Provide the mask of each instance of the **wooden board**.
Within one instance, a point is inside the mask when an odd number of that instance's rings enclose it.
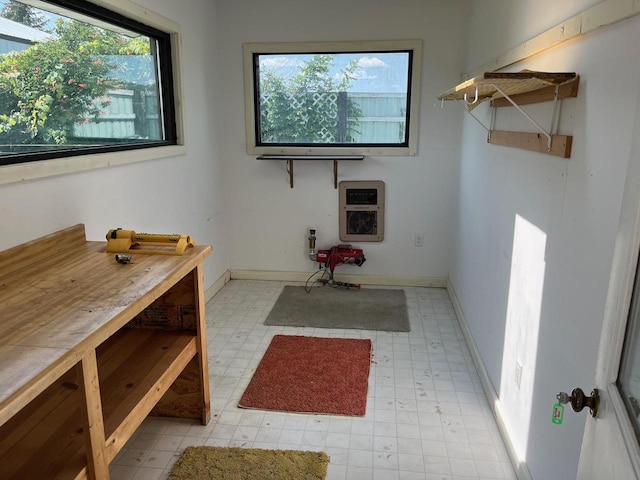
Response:
[[[570,158],[572,143],[572,136],[558,135],[552,135],[551,151],[548,150],[547,141],[547,137],[541,134],[520,132],[502,131],[491,130],[489,134],[488,142],[492,144],[519,148],[545,154],[557,156],[563,158]]]
[[[194,290],[195,282],[194,278],[195,272],[192,271],[184,277],[177,283],[129,322],[127,326],[141,328],[158,328],[167,330],[196,331],[197,327],[196,300]]]
[[[75,368],[57,380],[18,414],[0,428],[0,478],[41,478],[44,470],[53,478],[60,476],[64,478],[73,478],[86,464],[80,402],[81,395],[75,370]],[[60,473],[70,470],[75,473],[68,477]],[[37,462],[32,461],[37,458]]]
[[[105,457],[105,434],[103,420],[103,414],[96,355],[96,351],[91,349],[77,366],[79,386],[84,400],[80,402],[81,416],[85,439],[84,443],[87,460],[87,472],[90,480],[100,480],[108,477],[109,473],[108,461]]]
[[[112,371],[112,374],[100,380],[105,420],[106,458],[111,461],[138,427],[196,354],[195,336],[191,335],[143,329],[124,329],[116,335],[131,337],[139,346],[124,356],[111,356],[110,364],[101,365],[101,377],[103,369]],[[104,348],[117,348],[120,339],[115,339]]]
[[[190,418],[199,419],[202,417],[203,404],[202,400],[200,374],[200,367],[198,358],[194,358],[185,368],[181,374],[154,407],[150,414],[154,416]]]
[[[524,71],[518,72],[485,72],[484,74],[466,81],[439,95],[438,100],[463,100],[467,95],[467,102],[473,101],[478,93],[477,104],[492,98],[498,98],[502,96],[495,87],[496,85],[509,96],[531,92],[544,88],[576,81],[578,77],[575,72],[559,73]]]
[[[556,86],[550,86],[530,92],[513,95],[509,97],[518,105],[524,105],[545,102],[554,100]],[[558,99],[573,98],[577,97],[579,82],[576,77],[576,80],[559,86],[558,89]],[[491,101],[491,106],[497,108],[514,106],[505,98],[496,98]]]
[[[7,403],[0,412],[0,427],[15,414],[28,402],[49,386],[52,378],[58,377],[71,368],[80,360],[80,356],[68,355],[65,349],[27,347],[7,345],[0,345],[0,390],[0,398],[10,398],[17,394],[18,388],[22,386],[21,395],[24,401]],[[44,367],[39,374],[34,375],[33,363],[40,365],[49,365],[48,369]],[[32,377],[28,384],[23,385],[24,379]]]
[[[0,280],[4,277],[10,276],[15,272],[30,266],[38,262],[84,245],[85,241],[85,230],[83,224],[79,224],[29,242],[22,244],[10,249],[0,252]]]

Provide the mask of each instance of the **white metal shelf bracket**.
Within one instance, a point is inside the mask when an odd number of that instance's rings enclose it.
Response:
[[[557,132],[559,120],[559,110],[558,106],[559,102],[559,85],[555,86],[553,109],[551,123],[551,128],[547,131],[527,113],[506,93],[496,84],[489,84],[494,88],[508,101],[528,120],[547,138],[547,149],[551,152],[552,135]],[[491,126],[487,127],[478,117],[471,112],[467,107],[474,104],[478,101],[478,87],[476,86],[475,98],[471,103],[467,99],[467,94],[464,95],[464,104],[459,100],[455,102],[488,132],[494,129],[495,123],[495,114],[496,108],[492,106],[491,122]]]
[[[541,126],[528,114],[517,104],[513,100],[510,96],[503,91],[500,87],[494,84],[490,84],[507,100],[528,120],[538,129],[540,133],[541,133],[547,137],[547,147],[548,151],[551,151],[552,136],[551,133],[553,131],[548,132]],[[557,108],[558,92],[558,86],[556,89],[554,96],[554,111],[553,115],[552,124],[555,123],[556,112]]]
[[[460,100],[457,100],[456,103],[457,104],[468,114],[482,126],[488,133],[490,132],[490,128],[484,125],[482,121],[475,115],[464,105],[462,104]],[[465,101],[465,103],[469,104]]]
[[[559,110],[560,112],[559,104],[562,102],[559,99],[559,90],[560,86],[556,85],[554,93],[554,103],[553,108],[551,125],[550,132],[552,134],[557,134],[558,129],[559,125]]]

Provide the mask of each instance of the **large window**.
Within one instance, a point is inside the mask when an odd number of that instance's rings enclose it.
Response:
[[[245,92],[248,152],[255,154],[315,155],[372,154],[411,155],[416,153],[418,116],[421,45],[420,41],[283,44],[245,44]]]
[[[172,78],[171,37],[166,33],[89,2],[81,0],[27,0],[23,1],[0,0],[0,152],[0,165],[5,165],[85,154],[136,149],[176,144],[177,140]]]

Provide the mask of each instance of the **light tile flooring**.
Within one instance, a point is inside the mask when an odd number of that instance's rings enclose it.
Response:
[[[192,420],[148,418],[112,463],[111,476],[113,480],[165,479],[176,459],[185,447],[193,445],[234,446],[254,448],[321,450],[330,455],[327,480],[395,480],[435,480],[512,479],[516,478],[466,345],[446,289],[405,287],[411,326],[410,333],[392,333],[374,331],[263,326],[263,322],[285,284],[280,282],[234,280],[227,284],[207,305],[208,351],[212,393],[212,420],[206,427]],[[368,338],[373,341],[374,362],[371,367],[366,417],[349,417],[268,412],[238,409],[237,403],[274,334],[287,334],[330,337]]]

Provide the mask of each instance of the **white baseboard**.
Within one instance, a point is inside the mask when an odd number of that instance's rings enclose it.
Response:
[[[447,281],[447,290],[451,299],[458,319],[466,341],[481,380],[484,391],[488,399],[506,448],[515,471],[516,475],[519,480],[533,480],[525,460],[519,459],[512,442],[501,411],[501,403],[482,360],[477,346],[471,334],[468,323],[454,288],[450,281]]]
[[[433,287],[446,288],[448,283],[447,278],[429,277],[398,277],[382,275],[335,274],[335,279],[344,282],[368,285],[403,286]],[[305,282],[314,272],[261,271],[259,270],[231,270],[230,275],[232,280],[264,280]]]
[[[215,294],[219,291],[229,282],[231,278],[230,271],[228,270],[220,276],[204,293],[205,299],[205,303],[212,299]]]

